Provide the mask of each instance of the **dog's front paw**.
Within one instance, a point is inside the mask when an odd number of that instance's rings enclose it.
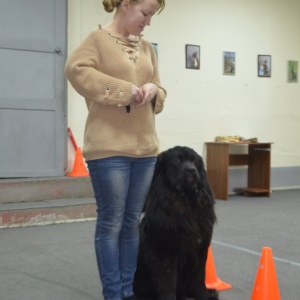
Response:
[[[221,299],[219,297],[219,291],[215,290],[209,290],[209,300],[217,300]]]

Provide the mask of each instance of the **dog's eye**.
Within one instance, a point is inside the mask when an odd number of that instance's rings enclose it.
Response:
[[[181,164],[181,160],[179,158],[176,160],[176,164],[179,165]]]

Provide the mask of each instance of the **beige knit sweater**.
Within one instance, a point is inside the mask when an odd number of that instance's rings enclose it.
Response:
[[[160,83],[155,53],[152,45],[141,37],[132,40],[106,31],[100,27],[89,34],[85,40],[71,53],[66,62],[65,72],[68,79],[77,92],[85,98],[88,110],[88,115],[85,128],[83,155],[86,160],[91,160],[114,156],[145,157],[157,156],[158,142],[155,126],[155,114],[160,113],[163,109],[166,92]],[[132,105],[128,114],[125,107],[130,103],[132,85],[139,87],[148,82],[156,84],[159,89],[154,106],[150,103],[138,108]]]

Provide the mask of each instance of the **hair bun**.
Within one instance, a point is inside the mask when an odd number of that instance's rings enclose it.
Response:
[[[119,6],[122,1],[123,0],[103,0],[103,5],[105,9],[106,12],[112,12],[115,8]]]

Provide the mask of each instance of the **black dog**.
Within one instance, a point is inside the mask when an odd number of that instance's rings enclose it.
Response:
[[[138,300],[183,300],[187,297],[199,300],[218,299],[218,292],[207,290],[205,284],[205,269],[208,250],[211,240],[216,217],[214,209],[214,199],[207,178],[202,158],[191,148],[178,146],[161,153],[158,157],[152,183],[147,198],[145,208],[145,215],[140,224],[140,247],[137,268],[134,283],[134,292]]]

